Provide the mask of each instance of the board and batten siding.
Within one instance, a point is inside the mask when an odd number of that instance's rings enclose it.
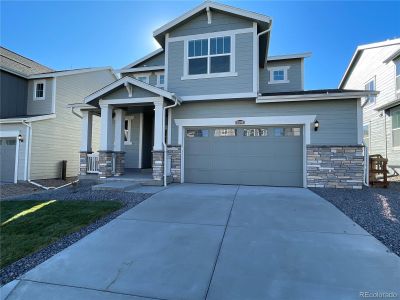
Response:
[[[53,86],[54,78],[44,78],[42,79],[33,79],[29,80],[28,84],[27,101],[27,115],[36,115],[51,114],[53,109]],[[40,100],[34,100],[34,85],[36,81],[45,81],[45,95],[44,99]]]
[[[400,44],[397,44],[388,46],[366,49],[361,54],[344,87],[346,89],[364,89],[367,82],[375,77],[376,89],[379,93],[376,98],[376,104],[367,104],[363,109],[363,124],[369,124],[370,143],[367,145],[369,149],[369,154],[380,154],[389,159],[389,164],[400,165],[400,150],[393,149],[392,144],[392,127],[390,111],[387,113],[376,110],[375,108],[395,100],[396,98],[395,89],[395,66],[393,62],[385,63],[383,62],[396,51],[400,49]]]
[[[59,77],[57,78],[56,105],[56,118],[32,123],[33,133],[32,131],[31,168],[31,179],[56,178],[60,176],[60,164],[62,160],[67,160],[67,176],[76,176],[79,171],[79,153],[81,138],[81,119],[71,113],[71,109],[67,108],[67,104],[82,102],[84,97],[110,83],[115,81],[115,76],[108,70]],[[93,125],[93,152],[98,150],[100,134],[100,118],[94,116]]]
[[[315,115],[321,126],[318,131],[311,130],[311,144],[316,145],[357,145],[357,99],[342,99],[340,100],[332,100],[316,101],[256,104],[254,100],[230,100],[207,102],[185,102],[172,110],[172,144],[178,144],[178,128],[173,120],[177,119],[216,118],[236,118],[270,116],[286,116],[309,115]]]
[[[7,118],[26,115],[27,111],[27,90],[28,80],[18,76],[2,70],[0,70],[0,118]]]
[[[193,79],[183,80],[181,79],[184,73],[184,41],[168,42],[169,51],[168,58],[168,90],[182,96],[208,95],[213,94],[249,93],[253,92],[253,32],[246,33],[236,34],[235,49],[235,72],[239,74],[236,76],[213,78]]]
[[[302,79],[303,81],[302,59],[288,59],[286,60],[279,60],[267,61],[264,68],[259,68],[259,89],[260,93],[273,93],[278,92],[299,91],[303,90],[303,86]],[[289,82],[287,83],[269,84],[270,78],[270,73],[268,68],[279,67],[283,66],[289,66],[288,73],[288,78]]]

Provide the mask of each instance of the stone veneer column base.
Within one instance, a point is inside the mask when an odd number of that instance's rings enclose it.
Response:
[[[125,164],[125,152],[121,151],[115,151],[115,165],[116,163],[115,170],[115,176],[120,176],[124,174]]]
[[[113,155],[113,151],[98,151],[99,153],[99,174],[100,178],[112,177],[112,167]]]
[[[172,181],[175,183],[180,183],[181,181],[181,146],[179,145],[168,145],[167,148],[167,152],[171,157],[171,171]]]
[[[92,153],[93,152],[80,151],[80,175],[87,175],[87,155]]]
[[[337,188],[343,188],[362,189],[364,178],[364,160],[363,145],[336,146],[307,145],[307,186],[310,187]]]
[[[159,150],[153,150],[152,153],[152,169],[153,179],[157,181],[162,181],[163,179],[164,165],[163,167],[164,162],[163,158],[164,156],[164,152]]]

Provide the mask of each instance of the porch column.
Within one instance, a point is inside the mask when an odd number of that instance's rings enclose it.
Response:
[[[124,151],[125,119],[125,111],[122,109],[116,109],[114,110],[115,114],[115,119],[114,117],[115,125],[114,142],[115,164],[115,176],[119,176],[124,174],[124,167],[125,163],[124,156],[125,152]]]
[[[164,163],[163,156],[164,158],[163,147],[163,132],[164,112],[163,108],[164,106],[164,102],[163,98],[153,102],[155,106],[154,112],[155,110],[154,117],[154,143],[152,159],[153,179],[161,183],[163,179]]]
[[[100,139],[99,162],[99,172],[100,178],[104,178],[112,176],[113,145],[112,140],[112,111],[113,111],[111,106],[107,104],[100,104],[101,112],[101,135]]]
[[[86,175],[87,173],[87,155],[91,153],[92,153],[92,121],[93,117],[91,112],[83,110],[80,112],[82,113],[81,134],[80,158],[80,175]]]

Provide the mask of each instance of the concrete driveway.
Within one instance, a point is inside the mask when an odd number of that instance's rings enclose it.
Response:
[[[10,294],[9,299],[157,299],[360,299],[360,292],[393,292],[400,296],[400,259],[374,238],[325,200],[307,189],[236,186],[183,184],[174,186],[155,195],[24,275]]]

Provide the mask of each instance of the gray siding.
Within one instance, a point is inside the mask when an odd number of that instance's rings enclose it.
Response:
[[[124,74],[124,76],[129,76],[134,78],[139,76],[148,75],[149,75],[149,84],[155,86],[157,85],[157,74],[162,73],[162,74],[165,72],[161,71],[163,72],[156,71],[158,72],[148,72],[142,73],[144,72],[128,73]]]
[[[45,99],[41,100],[34,100],[34,82],[37,80],[29,80],[28,84],[27,113],[28,115],[32,115],[51,114],[52,112],[52,104],[53,98],[52,91],[53,91],[52,87],[54,79],[46,78],[45,81]],[[38,79],[41,80],[43,79]]]
[[[259,79],[259,87],[260,93],[269,93],[291,91],[298,91],[303,90],[302,77],[302,59],[289,59],[291,60],[268,61],[265,66],[265,68],[259,70],[260,74]],[[277,67],[279,66],[291,66],[288,70],[288,77],[289,83],[273,84],[267,84],[270,80],[270,73],[268,69],[270,67]]]
[[[108,94],[101,99],[107,100],[114,99],[120,99],[129,98],[129,95],[127,89],[123,86],[122,86]],[[135,86],[134,88],[133,86],[132,98],[155,97],[158,97],[159,95],[153,93],[141,88]]]
[[[172,115],[173,120],[177,119],[237,117],[239,119],[242,117],[267,116],[285,116],[308,115],[315,115],[320,124],[320,129],[316,132],[311,129],[311,144],[320,145],[350,145],[357,144],[357,101],[351,99],[347,100],[317,101],[284,103],[257,104],[252,100],[239,100],[207,102],[185,103],[173,110]],[[177,127],[174,121],[172,123],[172,144],[178,143],[178,138]]]
[[[214,94],[241,93],[253,92],[253,50],[253,33],[236,34],[236,53],[235,57],[236,71],[239,76],[230,77],[182,80],[184,65],[184,41],[169,42],[168,67],[168,91],[173,92],[181,96],[205,95]]]
[[[140,114],[133,114],[132,126],[131,139],[132,144],[126,144],[124,145],[125,157],[125,167],[128,168],[138,168],[139,166],[139,144],[140,122]]]
[[[227,14],[213,11],[212,14],[212,23],[208,24],[207,14],[203,12],[197,16],[192,18],[187,22],[176,28],[170,32],[170,37],[173,37],[189,35],[206,33],[246,28],[253,26],[252,22],[248,20]]]
[[[26,115],[27,111],[27,95],[28,81],[25,79],[20,77],[4,71],[0,71],[0,118],[7,118]]]
[[[134,67],[141,67],[158,66],[164,66],[165,64],[165,53],[163,52],[160,53],[152,57],[137,65]]]

